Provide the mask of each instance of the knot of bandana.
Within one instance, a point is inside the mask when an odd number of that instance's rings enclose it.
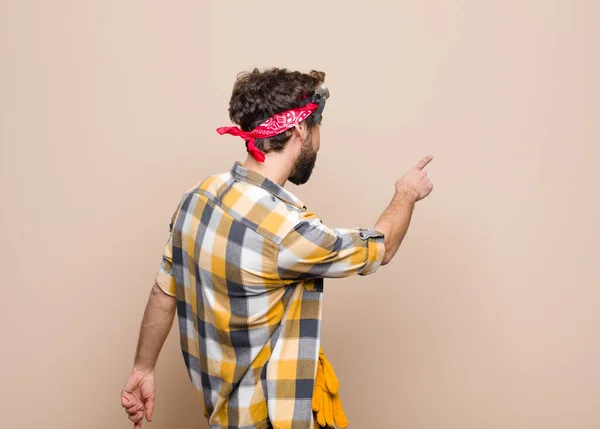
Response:
[[[227,134],[243,138],[247,143],[247,149],[257,162],[264,162],[265,158],[265,154],[255,146],[255,139],[264,139],[278,135],[292,128],[303,121],[309,116],[318,108],[318,104],[313,103],[309,103],[305,106],[287,110],[281,113],[274,115],[266,120],[251,131],[246,132],[237,127],[221,127],[216,130],[220,135]]]

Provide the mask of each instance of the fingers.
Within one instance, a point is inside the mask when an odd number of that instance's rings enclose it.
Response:
[[[321,388],[317,386],[314,390],[313,394],[312,403],[312,409],[317,412],[320,411],[322,403],[322,396],[323,394]]]
[[[134,423],[134,427],[140,429],[144,416],[147,411],[144,406],[144,405],[136,395],[130,392],[122,391],[121,400],[121,404],[126,410],[129,419]]]
[[[137,395],[124,391],[122,391],[121,398],[121,404],[124,408],[129,409],[131,409],[138,406],[143,406],[142,402],[138,397]]]
[[[134,393],[128,392],[124,390],[123,390],[121,396],[122,398],[122,402],[126,404],[130,404],[139,403],[140,401],[139,397]],[[132,406],[130,405],[123,405],[126,407]]]
[[[326,399],[325,400],[323,406],[324,404],[324,410],[325,418],[327,425],[333,428],[335,424],[335,423],[333,415],[333,407],[332,400],[330,395],[324,395]]]
[[[127,414],[132,415],[130,414],[135,414],[139,411],[144,411],[144,406],[141,404],[136,404],[128,408],[125,408],[125,411],[127,411]]]
[[[326,422],[325,413],[326,411],[325,406],[326,400],[325,395],[322,395],[321,400],[321,404],[320,409],[317,414],[317,420],[320,426],[324,427],[328,423]]]
[[[143,420],[144,414],[143,410],[131,415],[129,415],[129,419],[137,425],[138,423],[141,427],[141,423]]]
[[[432,155],[428,155],[418,162],[416,166],[415,167],[416,169],[421,170],[423,169],[432,161],[433,157]]]
[[[332,398],[333,413],[335,422],[337,426],[341,429],[343,429],[347,427],[349,423],[344,411],[339,395],[334,395]]]
[[[144,418],[145,417],[147,421],[151,421],[154,407],[154,383],[153,374],[144,374],[134,371],[128,379],[124,388],[121,393],[121,405],[125,408],[129,418],[134,424],[134,429],[141,429]]]
[[[132,406],[136,403],[135,402],[127,392],[122,392],[121,397],[121,403],[122,407],[127,408]]]
[[[142,413],[144,412],[140,412],[133,414],[128,416],[128,417],[132,422],[136,423],[143,419],[144,414]]]
[[[144,411],[145,410],[144,406],[140,403],[141,404],[136,404],[131,407],[127,408],[126,407],[126,412],[130,415],[132,415],[136,414],[140,411]]]

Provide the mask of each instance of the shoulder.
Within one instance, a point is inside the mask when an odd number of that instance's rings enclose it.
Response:
[[[200,195],[204,195],[210,199],[214,199],[218,195],[219,191],[227,182],[231,178],[231,174],[227,172],[212,175],[204,178],[190,187],[189,187],[180,195],[178,204],[172,216],[172,225],[174,223],[180,214],[186,214],[190,209],[193,200],[196,200]]]

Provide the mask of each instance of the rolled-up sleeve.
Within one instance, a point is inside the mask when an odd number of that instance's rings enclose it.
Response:
[[[171,234],[167,243],[166,243],[161,262],[155,278],[155,282],[163,292],[174,297],[176,294],[176,287],[175,280],[172,274],[172,234]]]
[[[319,278],[341,278],[357,274],[362,276],[375,273],[381,264],[384,253],[384,235],[376,230],[357,228],[340,228],[334,229],[324,225],[318,218],[300,222],[282,241],[278,257],[278,265],[279,275],[282,280],[299,280]]]

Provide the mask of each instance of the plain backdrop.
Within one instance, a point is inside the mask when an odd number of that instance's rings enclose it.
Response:
[[[168,234],[169,219],[183,192],[208,175],[225,171],[246,155],[241,139],[217,134],[215,128],[230,124],[227,109],[233,83],[239,71],[273,66],[325,71],[331,92],[321,132],[321,150],[313,177],[304,187],[288,186],[332,227],[371,227],[392,196],[395,180],[429,152],[436,157],[428,170],[436,187],[431,197],[418,204],[410,231],[395,260],[372,276],[326,282],[322,343],[341,380],[341,394],[352,428],[471,429],[600,429],[600,217],[598,160],[600,156],[600,3],[596,1],[509,0],[322,2],[4,0],[0,1],[0,73],[1,277],[0,428],[95,429],[132,428],[120,406],[120,391],[131,368],[140,320]],[[147,428],[207,428],[184,368],[175,327],[158,362],[155,420]]]

